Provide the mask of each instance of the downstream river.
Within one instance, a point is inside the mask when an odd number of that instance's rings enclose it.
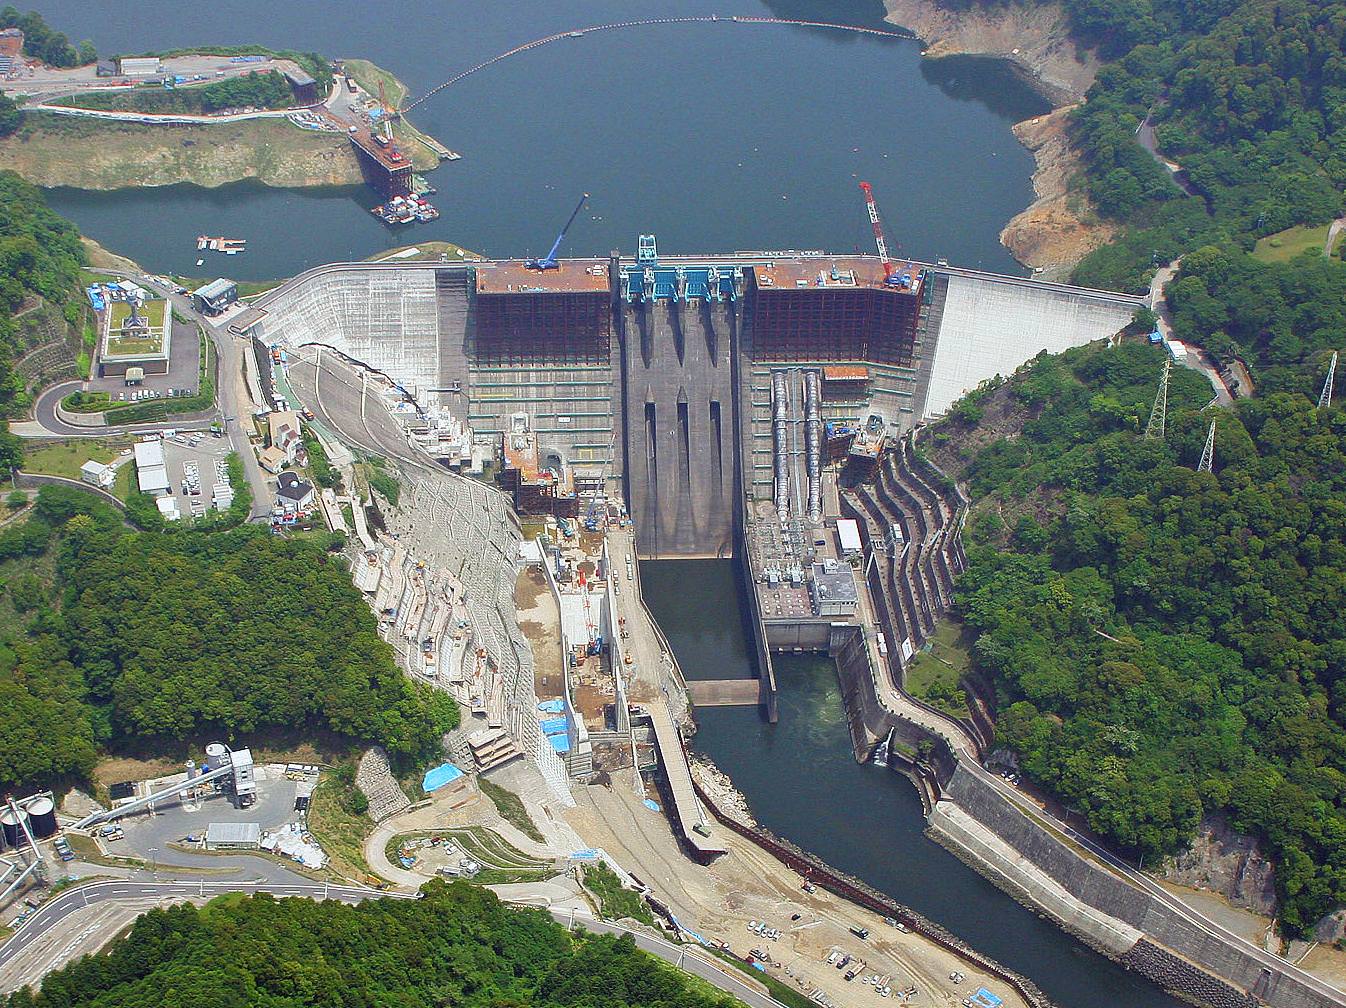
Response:
[[[252,182],[208,190],[187,186],[94,193],[56,189],[50,202],[89,235],[153,270],[257,280],[289,276],[317,263],[369,257],[386,248],[432,239],[450,240],[484,254],[502,257],[545,253],[582,192],[591,193],[590,205],[571,230],[565,251],[576,256],[635,250],[637,234],[652,232],[668,253],[777,249],[874,250],[858,180],[873,182],[891,243],[908,256],[1023,274],[997,238],[1006,221],[1032,201],[1030,156],[1014,139],[1009,125],[1048,108],[997,61],[963,59],[937,64],[920,60],[918,41],[796,27],[723,22],[636,27],[561,40],[504,60],[435,96],[410,116],[414,123],[463,155],[430,174],[442,215],[437,222],[393,230],[366,212],[377,201],[367,189],[274,190]],[[138,0],[133,18],[116,0],[43,0],[43,14],[75,40],[91,36],[102,54],[162,50],[206,43],[255,43],[373,60],[396,74],[417,96],[470,66],[535,38],[593,25],[659,17],[726,14],[824,20],[886,28],[878,0],[599,0],[578,4],[403,0],[381,7],[341,0],[237,1]],[[249,239],[248,252],[232,258],[209,252],[200,268],[194,239],[201,232]]]
[[[924,812],[913,784],[902,774],[855,762],[834,665],[825,655],[779,655],[774,660],[779,690],[779,722],[768,725],[753,708],[697,708],[692,748],[712,758],[748,799],[758,822],[941,924],[1006,965],[1031,978],[1063,1008],[1176,1008],[1181,1003],[1081,944],[1014,901],[924,835]],[[687,679],[751,676],[753,660],[743,614],[746,607],[732,561],[643,561],[640,572],[644,597],[669,639]]]
[[[918,42],[793,27],[720,24],[657,25],[569,38],[511,58],[452,87],[416,110],[412,121],[463,155],[432,173],[442,217],[433,224],[392,232],[365,212],[375,199],[363,189],[285,191],[244,183],[208,190],[187,186],[99,193],[53,190],[50,202],[97,240],[157,271],[271,280],[329,260],[363,258],[417,240],[446,239],[495,257],[544,253],[582,190],[593,196],[565,246],[570,255],[634,250],[637,233],[653,231],[668,252],[785,248],[870,251],[872,236],[856,182],[874,183],[890,240],[903,254],[1007,272],[1022,272],[998,242],[1000,228],[1031,201],[1031,157],[1015,142],[1009,126],[1048,108],[999,63],[972,59],[921,62]],[[764,824],[924,913],[1037,982],[1065,1008],[1167,1008],[1176,1004],[1025,910],[924,837],[921,804],[906,778],[853,762],[832,664],[821,658],[780,658],[780,724],[767,726],[751,709],[702,710],[695,745],[730,773]],[[420,94],[471,65],[536,37],[608,22],[717,13],[823,20],[884,27],[878,0],[601,0],[579,4],[406,0],[380,7],[340,0],[139,1],[133,17],[115,0],[43,0],[43,14],[75,40],[91,36],[102,53],[162,50],[205,43],[254,43],[374,59]],[[646,593],[689,676],[719,678],[752,674],[731,565],[714,561],[644,565]],[[246,254],[196,265],[195,236],[202,232],[249,239]]]

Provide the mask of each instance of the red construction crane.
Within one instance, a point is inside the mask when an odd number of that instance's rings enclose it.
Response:
[[[889,257],[880,219],[870,183],[861,180],[859,187],[864,194],[880,260],[883,268],[885,284],[889,281],[896,271]]]

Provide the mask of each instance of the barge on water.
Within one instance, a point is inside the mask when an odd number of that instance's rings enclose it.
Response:
[[[372,208],[371,212],[385,223],[391,225],[397,225],[433,221],[439,217],[439,211],[421,195],[412,193],[409,197],[395,196],[387,202]]]

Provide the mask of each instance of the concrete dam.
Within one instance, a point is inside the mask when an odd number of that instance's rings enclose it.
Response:
[[[965,391],[1034,357],[1110,336],[1127,324],[1142,298],[936,265],[902,263],[890,283],[875,256],[833,256],[820,253],[761,253],[660,257],[650,236],[643,236],[638,256],[562,260],[558,268],[539,272],[519,261],[344,263],[315,268],[270,292],[232,323],[233,330],[281,346],[323,345],[389,376],[434,427],[450,415],[480,437],[500,438],[522,414],[545,458],[544,471],[566,476],[541,488],[542,509],[575,518],[587,492],[625,500],[635,524],[641,558],[729,556],[748,508],[774,498],[778,452],[773,442],[772,374],[815,370],[822,378],[816,410],[817,429],[853,431],[866,422],[896,436],[943,412]]]

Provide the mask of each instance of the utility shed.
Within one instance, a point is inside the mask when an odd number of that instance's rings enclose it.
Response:
[[[257,822],[245,822],[243,823],[210,823],[207,828],[206,837],[206,850],[254,850],[260,848],[261,829]]]
[[[853,519],[838,519],[837,524],[837,534],[841,555],[847,557],[860,555],[862,551],[862,544],[857,521]]]

